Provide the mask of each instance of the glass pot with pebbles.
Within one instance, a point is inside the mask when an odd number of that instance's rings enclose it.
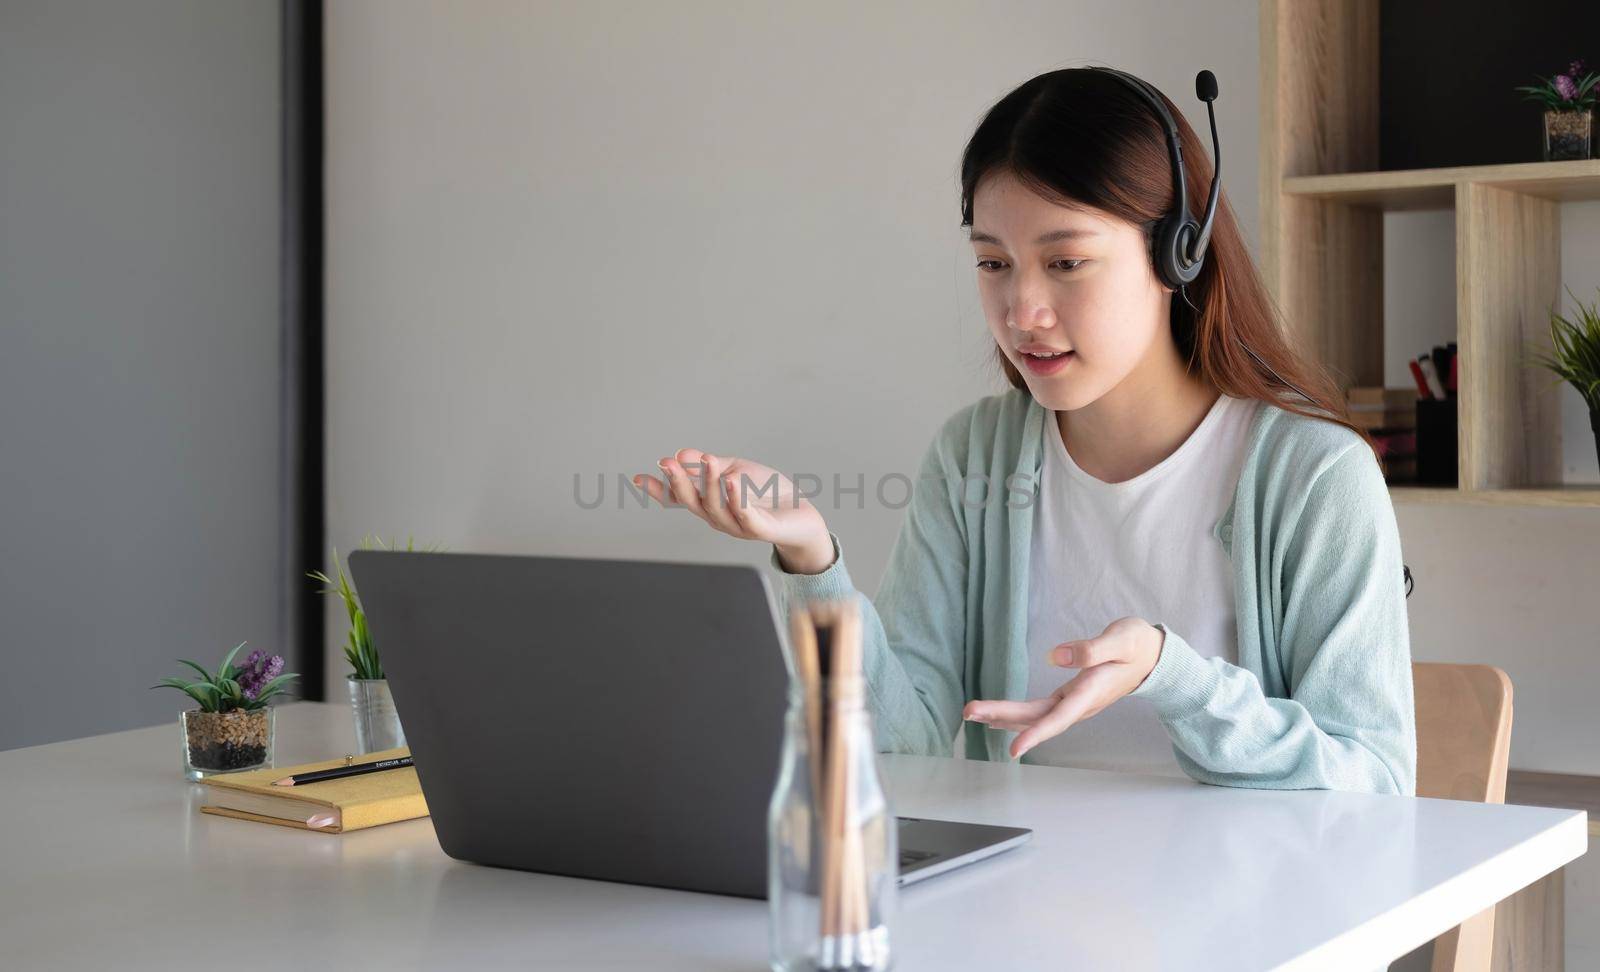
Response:
[[[284,658],[253,650],[241,666],[233,663],[245,643],[241,642],[226,656],[215,674],[189,659],[178,659],[199,674],[199,679],[167,677],[151,688],[170,687],[184,692],[200,706],[180,713],[181,750],[184,775],[191,780],[272,765],[275,723],[274,711],[268,704],[298,673],[283,673]]]

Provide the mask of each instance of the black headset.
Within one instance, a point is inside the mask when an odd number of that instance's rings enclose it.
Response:
[[[1203,218],[1198,224],[1188,212],[1186,180],[1177,127],[1163,100],[1154,88],[1131,74],[1107,67],[1089,68],[1118,79],[1149,104],[1165,131],[1173,173],[1174,199],[1173,210],[1159,220],[1152,234],[1155,270],[1164,284],[1180,292],[1199,275],[1208,245],[1220,193],[1220,144],[1217,133],[1213,102],[1219,94],[1214,74],[1207,69],[1196,76],[1196,95],[1207,104],[1213,143],[1213,177]]]
[[[1165,131],[1174,180],[1174,203],[1171,211],[1159,219],[1152,232],[1152,257],[1156,273],[1163,283],[1177,291],[1185,302],[1199,314],[1186,292],[1186,285],[1196,279],[1202,268],[1219,199],[1220,185],[1220,146],[1213,104],[1218,95],[1218,84],[1212,71],[1202,70],[1195,77],[1196,96],[1206,103],[1213,145],[1213,174],[1205,211],[1198,224],[1188,212],[1186,180],[1177,127],[1163,99],[1153,86],[1131,74],[1107,67],[1093,66],[1088,69],[1099,71],[1124,83],[1150,106]],[[1312,403],[1312,397],[1283,378],[1241,340],[1240,346],[1277,380]],[[1410,596],[1414,583],[1408,566],[1402,565],[1406,597]]]
[[[1173,171],[1174,203],[1171,211],[1159,219],[1152,232],[1152,257],[1156,273],[1163,283],[1177,291],[1185,302],[1199,314],[1186,292],[1186,285],[1197,278],[1203,266],[1220,194],[1220,146],[1213,104],[1218,95],[1218,86],[1214,74],[1208,70],[1199,71],[1195,81],[1197,97],[1206,102],[1213,144],[1213,174],[1204,217],[1197,223],[1188,212],[1186,181],[1177,127],[1162,98],[1153,86],[1131,74],[1107,67],[1095,66],[1088,68],[1119,80],[1149,105],[1164,129]],[[1241,347],[1277,380],[1309,401],[1315,401],[1308,394],[1280,376],[1249,347],[1241,341]]]

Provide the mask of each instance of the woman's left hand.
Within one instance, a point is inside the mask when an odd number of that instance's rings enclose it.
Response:
[[[1009,747],[1012,758],[1019,758],[1036,745],[1066,730],[1074,723],[1093,716],[1136,689],[1154,669],[1164,643],[1164,632],[1139,617],[1123,617],[1112,622],[1097,637],[1063,643],[1051,649],[1050,662],[1061,667],[1081,669],[1079,673],[1045,698],[1026,701],[976,700],[967,703],[962,718],[1005,730],[1020,732]]]

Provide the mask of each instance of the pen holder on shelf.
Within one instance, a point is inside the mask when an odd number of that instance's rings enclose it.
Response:
[[[1458,400],[1454,395],[1443,399],[1418,399],[1417,404],[1416,430],[1417,480],[1419,485],[1447,487],[1458,486]]]
[[[796,673],[790,688],[779,774],[769,808],[769,854],[770,966],[775,972],[880,971],[892,968],[890,929],[896,905],[899,867],[897,822],[882,788],[870,714],[864,704],[859,609],[853,600],[814,603],[790,612]]]

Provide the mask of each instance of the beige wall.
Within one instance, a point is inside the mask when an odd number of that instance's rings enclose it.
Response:
[[[616,474],[653,470],[655,458],[684,445],[755,457],[786,470],[866,476],[909,471],[942,417],[1002,384],[988,364],[969,251],[959,232],[958,155],[983,111],[1018,82],[1052,68],[1107,63],[1158,84],[1204,129],[1205,107],[1192,96],[1196,70],[1217,72],[1225,187],[1253,245],[1257,234],[1258,46],[1255,0],[1173,5],[1146,0],[1121,3],[447,4],[346,1],[328,6],[329,514],[333,540],[345,548],[366,531],[444,541],[450,548],[765,562],[767,549],[712,533],[682,511],[615,509]],[[1416,658],[1491,662],[1507,669],[1518,684],[1514,766],[1600,773],[1593,689],[1600,681],[1600,645],[1587,622],[1596,585],[1600,512],[1403,506],[1397,513],[1417,588],[1411,603]],[[1451,222],[1424,215],[1391,218],[1388,256],[1392,360],[1452,321]],[[863,508],[825,509],[862,587],[872,594],[901,518],[868,493]],[[1566,273],[1576,291],[1595,288],[1600,225],[1594,206],[1568,205]],[[1570,412],[1572,478],[1597,479],[1584,416]],[[606,506],[583,511],[573,497],[573,473],[608,474]],[[334,650],[331,686],[345,669]]]

